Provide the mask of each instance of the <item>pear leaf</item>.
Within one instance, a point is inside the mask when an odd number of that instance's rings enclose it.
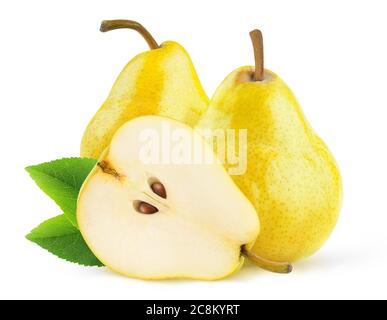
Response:
[[[51,253],[67,261],[79,264],[85,266],[96,266],[101,267],[103,265],[94,255],[85,242],[79,230],[73,226],[64,214],[50,219],[42,223],[29,234],[25,237],[29,240],[37,244]]]
[[[85,158],[66,158],[28,167],[27,166],[26,170],[39,187],[50,197],[57,203],[73,226],[77,227],[76,214],[77,200],[80,189],[83,183],[97,162],[97,160]]]

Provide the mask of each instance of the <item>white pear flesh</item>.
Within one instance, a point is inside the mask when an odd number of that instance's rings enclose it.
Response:
[[[212,280],[223,278],[235,272],[242,266],[244,259],[241,254],[241,246],[252,245],[259,233],[259,220],[254,207],[236,186],[221,163],[213,162],[209,164],[204,161],[192,163],[145,163],[140,156],[144,143],[140,137],[145,130],[149,129],[161,135],[167,125],[174,133],[176,129],[191,136],[193,141],[193,153],[203,151],[213,153],[202,137],[191,128],[179,122],[156,116],[145,116],[130,121],[120,128],[114,136],[110,147],[105,152],[83,185],[78,200],[77,219],[82,234],[93,253],[107,266],[117,272],[134,278],[151,279],[186,278]],[[151,214],[141,214],[135,206],[141,200],[157,208],[158,212]],[[162,183],[167,193],[167,199],[162,198],[152,191],[151,184],[156,181]]]

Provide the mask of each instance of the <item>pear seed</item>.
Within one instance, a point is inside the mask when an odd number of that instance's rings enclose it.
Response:
[[[139,202],[139,204],[137,206],[137,210],[139,213],[146,214],[154,214],[158,212],[159,210],[155,207],[150,204],[149,204],[145,202]]]
[[[166,190],[163,184],[159,182],[156,182],[151,185],[151,187],[152,191],[156,194],[162,198],[166,199],[167,197]]]

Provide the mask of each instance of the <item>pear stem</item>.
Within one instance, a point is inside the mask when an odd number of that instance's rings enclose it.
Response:
[[[255,61],[255,65],[254,80],[257,81],[263,81],[264,79],[264,57],[263,42],[263,38],[262,33],[260,30],[256,29],[252,31],[251,30],[250,35],[253,44]]]
[[[263,258],[253,253],[246,248],[246,246],[242,246],[241,252],[243,255],[251,260],[256,264],[263,269],[276,273],[287,274],[291,273],[293,270],[293,268],[291,264],[287,262],[274,262]]]
[[[158,49],[159,47],[158,43],[156,41],[153,37],[148,31],[148,30],[139,23],[135,21],[129,20],[105,20],[101,22],[100,31],[103,32],[107,32],[112,30],[121,29],[125,28],[134,30],[140,33],[144,39],[145,39],[149,46],[151,50]]]

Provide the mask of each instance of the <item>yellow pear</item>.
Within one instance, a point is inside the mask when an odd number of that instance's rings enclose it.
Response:
[[[261,224],[261,231],[250,253],[278,262],[292,262],[311,255],[317,251],[329,237],[338,219],[342,197],[342,188],[340,174],[334,158],[324,143],[316,134],[307,121],[293,93],[283,81],[274,73],[263,68],[263,49],[262,34],[256,29],[251,34],[255,50],[256,66],[239,68],[230,74],[218,88],[206,113],[198,124],[199,129],[247,129],[247,169],[244,174],[232,176],[236,183],[253,204],[259,216]],[[226,167],[230,167],[231,163],[226,163]]]
[[[109,144],[115,132],[125,123],[129,120],[142,115],[158,115],[168,117],[185,123],[193,127],[208,106],[208,99],[202,87],[190,58],[184,48],[175,42],[167,41],[159,46],[147,30],[137,22],[125,20],[102,21],[101,30],[103,32],[121,28],[128,28],[138,31],[147,42],[151,50],[141,53],[130,61],[125,67],[114,84],[108,97],[89,124],[84,134],[81,145],[81,156],[94,158],[98,159]]]
[[[126,276],[143,279],[158,279],[181,278],[212,280],[223,278],[239,270],[244,262],[243,251],[251,247],[259,232],[259,220],[252,204],[234,183],[221,164],[216,161],[207,162],[202,159],[193,163],[185,160],[190,159],[190,153],[199,154],[204,150],[214,159],[213,152],[206,144],[204,139],[190,127],[180,122],[157,116],[143,116],[132,120],[123,125],[115,134],[112,141],[83,185],[78,199],[77,214],[78,223],[84,239],[98,259],[113,270]],[[165,162],[156,160],[161,155],[171,157],[171,161]],[[181,145],[192,147],[184,157]]]

